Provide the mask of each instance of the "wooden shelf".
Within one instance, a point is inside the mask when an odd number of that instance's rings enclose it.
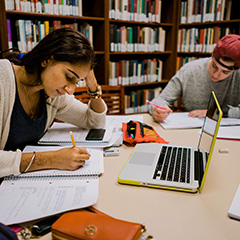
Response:
[[[75,20],[75,19],[87,21],[105,21],[104,17],[100,17],[82,16],[74,16],[56,15],[52,14],[38,13],[25,12],[19,11],[13,11],[7,10],[6,12],[7,16],[14,15],[24,16],[31,17],[44,18],[61,19],[70,19]]]
[[[206,57],[211,56],[211,53],[201,52],[178,52],[177,54],[181,56],[183,55],[190,56],[197,56]]]
[[[164,84],[168,83],[169,80],[167,79],[163,79],[162,81],[158,82],[150,82],[137,84],[127,85],[122,86],[126,88],[131,88],[144,86],[146,87],[157,86],[155,85],[160,86]]]
[[[163,54],[168,55],[169,55],[173,52],[169,51],[165,51],[163,52],[110,52],[110,55],[165,55]]]
[[[158,26],[165,27],[172,27],[173,25],[173,23],[160,23],[146,22],[132,21],[122,20],[118,20],[110,19],[109,21],[110,23],[119,24],[135,25],[140,25],[141,27],[141,25],[145,26],[160,27]]]
[[[200,22],[185,24],[179,24],[179,28],[186,28],[197,27],[201,27],[218,26],[225,25],[240,24],[240,19],[236,19],[234,20],[230,20],[220,21],[204,22]]]

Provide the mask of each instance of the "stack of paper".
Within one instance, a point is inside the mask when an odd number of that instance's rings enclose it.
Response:
[[[228,212],[229,217],[239,220],[240,220],[240,185],[239,185],[234,197]]]
[[[189,115],[189,112],[176,112],[174,113],[170,113],[168,117],[163,121],[165,122],[159,122],[161,126],[165,129],[179,129],[196,128],[201,128],[203,125],[204,118],[191,117],[187,116]]]
[[[51,126],[53,127],[49,128],[45,135],[39,140],[39,144],[46,145],[72,145],[72,144],[69,132],[72,131],[77,146],[84,147],[93,147],[102,148],[106,147],[111,146],[115,143],[116,139],[120,133],[116,136],[115,132],[113,137],[113,133],[114,129],[112,126],[107,127],[103,139],[99,141],[99,140],[95,141],[85,140],[86,137],[89,131],[90,130],[83,129],[71,124],[67,123],[62,123],[56,122]]]

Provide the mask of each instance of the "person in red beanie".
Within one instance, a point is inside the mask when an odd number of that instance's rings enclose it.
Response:
[[[214,91],[223,110],[223,117],[240,118],[240,39],[240,35],[230,34],[220,39],[214,49],[211,57],[196,60],[188,63],[181,67],[179,71],[173,76],[167,85],[160,94],[151,102],[164,109],[156,108],[149,104],[149,111],[150,113],[156,121],[160,122],[164,121],[172,110],[171,108],[177,99],[182,98],[182,104],[185,111],[189,112],[189,116],[194,117],[205,117],[211,91]]]

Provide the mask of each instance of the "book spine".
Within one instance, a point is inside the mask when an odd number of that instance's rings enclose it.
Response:
[[[11,48],[13,47],[12,39],[11,24],[11,20],[9,19],[7,19],[7,26],[8,40],[8,47]]]

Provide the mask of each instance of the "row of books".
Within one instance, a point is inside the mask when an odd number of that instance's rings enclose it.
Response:
[[[110,61],[109,64],[109,85],[114,85],[112,86],[121,85],[125,85],[138,84],[146,82],[160,82],[162,79],[162,69],[163,65],[161,60],[154,58],[155,59],[133,60],[121,60],[117,62],[114,62]]]
[[[62,21],[55,20],[51,22],[47,21],[27,20],[19,19],[12,23],[10,19],[7,19],[8,38],[9,48],[13,46],[17,46],[19,50],[23,52],[27,52],[31,50],[34,46],[50,32],[56,29],[64,27],[69,27],[77,30],[82,32],[90,41],[92,44],[93,38],[93,27],[87,23],[84,23],[80,25],[77,22],[72,24],[64,24],[60,22]],[[17,42],[13,42],[13,35],[16,35]]]
[[[191,56],[192,57],[186,56],[179,56],[181,57],[177,57],[177,61],[176,68],[177,71],[185,64],[191,61],[199,59],[199,57]]]
[[[120,27],[114,24],[110,24],[110,52],[137,52],[141,51],[148,52],[161,51],[165,51],[165,45],[166,31],[161,27],[155,27],[153,28],[149,27],[131,26],[133,27],[122,26]]]
[[[231,10],[232,0],[189,0],[185,1],[181,1],[181,12],[180,23],[182,24],[187,23],[202,22],[215,21],[230,20]]]
[[[153,22],[160,23],[161,21],[161,14],[162,0],[110,0],[109,3],[109,18],[111,19],[115,19],[132,21],[149,22]]]
[[[212,52],[218,41],[218,40],[224,36],[234,32],[234,31],[227,27],[223,27],[215,26],[216,27],[205,28],[201,28],[179,29],[178,34],[178,40],[177,51],[180,52]]]
[[[82,0],[5,0],[5,6],[6,10],[12,10],[25,12],[44,13],[46,14],[63,15],[82,16]]]
[[[154,89],[140,89],[136,91],[131,91],[124,96],[125,108],[125,114],[138,113],[147,112],[148,110],[148,105],[146,102],[146,100],[151,100],[159,95],[162,90],[162,88],[160,87],[158,87]]]

